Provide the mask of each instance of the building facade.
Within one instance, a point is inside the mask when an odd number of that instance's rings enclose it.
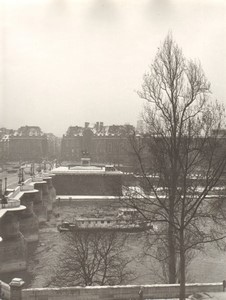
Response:
[[[79,163],[84,155],[84,153],[87,153],[91,159],[92,163],[101,164],[128,165],[132,164],[131,163],[133,153],[128,136],[130,133],[134,132],[134,127],[131,125],[118,125],[104,126],[103,122],[97,122],[94,126],[90,126],[88,122],[86,122],[84,127],[77,126],[69,127],[65,135],[63,135],[61,146],[61,161],[70,161],[75,163]]]
[[[39,162],[45,159],[52,159],[57,158],[57,154],[59,157],[59,142],[57,138],[52,134],[47,134],[43,133],[39,126],[23,126],[16,130],[10,130],[2,129],[0,130],[2,133],[0,137],[0,159],[2,162],[13,161],[32,161]]]
[[[80,166],[61,166],[50,171],[54,174],[53,181],[57,196],[89,196],[85,199],[92,199],[93,196],[103,197],[108,196],[122,196],[122,172],[118,171],[112,166],[107,166],[103,167],[90,165],[90,159],[83,158]]]

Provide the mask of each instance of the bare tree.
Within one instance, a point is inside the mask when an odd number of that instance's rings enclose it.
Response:
[[[127,201],[130,206],[137,208],[145,218],[159,223],[159,229],[152,240],[151,246],[161,245],[161,248],[155,249],[157,258],[166,263],[168,268],[167,273],[169,283],[180,282],[180,300],[185,299],[186,264],[192,257],[192,252],[202,248],[205,243],[222,240],[225,236],[222,232],[223,217],[213,212],[212,199],[207,197],[221,179],[225,168],[226,160],[223,138],[221,138],[224,115],[224,108],[216,102],[210,102],[210,86],[199,63],[185,58],[182,52],[169,33],[164,42],[158,50],[154,61],[150,68],[149,72],[144,75],[142,90],[138,93],[141,98],[148,101],[144,112],[144,119],[148,128],[148,133],[143,139],[143,144],[138,144],[135,136],[130,136],[131,144],[139,162],[143,181],[146,191],[146,196],[142,193],[138,199],[133,194]],[[155,178],[147,175],[147,166],[142,159],[149,155],[149,165],[157,174]]]
[[[125,249],[126,235],[120,235],[116,232],[97,231],[88,231],[72,232],[63,234],[64,243],[63,250],[57,260],[57,265],[53,271],[53,275],[48,284],[52,286],[71,286],[80,285],[84,286],[99,285],[113,285],[126,283],[133,278],[133,273],[129,270],[128,265],[131,260],[131,258],[126,257],[126,251]]]

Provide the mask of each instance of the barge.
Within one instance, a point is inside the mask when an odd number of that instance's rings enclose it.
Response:
[[[87,217],[75,218],[73,222],[65,221],[58,225],[57,228],[59,232],[77,231],[92,230],[100,230],[117,231],[132,232],[136,232],[150,230],[154,230],[155,226],[150,222],[145,220],[141,220],[140,218],[136,217],[138,213],[136,209],[120,209],[118,215],[114,217],[115,216],[105,216],[99,217],[101,216]]]

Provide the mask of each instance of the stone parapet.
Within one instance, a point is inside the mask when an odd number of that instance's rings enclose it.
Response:
[[[22,279],[18,278],[14,278],[10,283],[9,286],[10,284],[10,300],[22,300],[22,289],[25,283]]]
[[[170,285],[166,284],[164,285],[147,285],[139,286],[135,285],[117,286],[101,286],[85,287],[51,288],[42,288],[30,289],[22,290],[22,300],[56,300],[60,299],[69,300],[85,300],[89,299],[96,300],[122,300],[139,299],[139,292],[142,287],[143,295],[143,299],[163,299],[178,298],[179,294],[179,284]],[[206,283],[186,284],[186,296],[199,292],[205,293],[214,292],[223,292],[223,282],[219,283]]]
[[[20,206],[20,201],[16,200],[18,199],[11,198],[7,198],[7,203],[5,204],[0,204],[0,209],[10,209],[19,208]]]

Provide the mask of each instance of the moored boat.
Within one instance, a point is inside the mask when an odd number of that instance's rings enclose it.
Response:
[[[154,229],[154,227],[152,223],[145,220],[141,220],[140,218],[135,217],[138,212],[133,209],[120,209],[118,215],[115,217],[111,216],[99,217],[95,217],[77,218],[72,222],[65,221],[58,225],[57,227],[60,232],[74,231],[89,230],[109,230],[120,231],[131,232],[144,231]]]

